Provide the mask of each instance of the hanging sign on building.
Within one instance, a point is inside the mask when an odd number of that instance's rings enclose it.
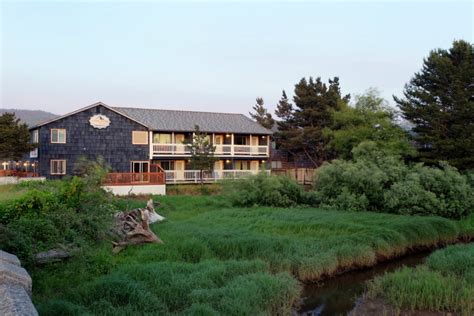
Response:
[[[100,114],[96,114],[98,115],[93,115],[89,120],[90,125],[94,127],[94,128],[101,129],[107,128],[110,124],[110,120],[107,116]]]

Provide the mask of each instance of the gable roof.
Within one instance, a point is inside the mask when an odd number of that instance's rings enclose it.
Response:
[[[160,131],[185,131],[189,132],[194,130],[195,125],[198,125],[201,131],[206,132],[236,133],[265,134],[272,134],[272,131],[268,130],[249,118],[242,114],[206,112],[174,110],[150,109],[132,108],[126,108],[114,107],[113,109],[126,115],[148,126],[150,129]]]
[[[149,127],[138,121],[134,119],[125,115],[124,113],[121,113],[117,111],[113,108],[101,102],[97,102],[95,103],[90,105],[79,109],[75,111],[67,113],[67,114],[53,118],[53,119],[41,122],[33,126],[29,127],[29,131],[48,124],[62,119],[73,115],[89,109],[93,108],[97,106],[102,106],[120,115],[124,116],[133,121],[145,127]]]
[[[199,126],[201,131],[206,132],[263,134],[269,135],[273,133],[256,122],[242,114],[207,112],[190,111],[172,110],[113,107],[107,105],[101,102],[98,102],[91,105],[50,120],[40,123],[30,128],[31,130],[97,106],[102,106],[144,126],[151,130],[160,131],[175,131],[190,132],[194,130],[195,125]]]

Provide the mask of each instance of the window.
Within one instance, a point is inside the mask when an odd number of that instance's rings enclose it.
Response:
[[[39,132],[38,130],[34,130],[32,134],[32,143],[38,143],[39,141]]]
[[[51,129],[51,143],[66,143],[66,129]]]
[[[159,163],[162,168],[162,169],[167,170],[173,170],[175,169],[174,165],[174,161],[160,161]]]
[[[250,170],[250,161],[235,161],[235,169],[238,170]]]
[[[274,169],[281,169],[282,167],[282,161],[271,161],[271,168]]]
[[[153,136],[153,143],[160,144],[171,144],[171,137],[172,135],[168,133],[155,133]]]
[[[66,173],[66,160],[51,160],[50,173],[52,175],[65,175]]]
[[[248,145],[248,138],[247,136],[239,135],[235,135],[234,138],[234,144],[237,145]]]
[[[146,131],[132,131],[132,144],[143,145],[149,144],[148,143],[148,132]]]
[[[149,162],[147,161],[132,161],[131,164],[131,172],[134,173],[148,173],[149,171]]]
[[[30,151],[30,158],[37,158],[38,156],[38,148],[36,148]]]

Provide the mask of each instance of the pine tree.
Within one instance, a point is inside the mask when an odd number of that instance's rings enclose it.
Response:
[[[190,151],[191,156],[190,160],[194,170],[200,170],[200,176],[201,184],[203,184],[203,171],[211,171],[213,168],[213,164],[216,160],[216,157],[214,156],[215,148],[212,143],[209,136],[205,133],[201,132],[197,124],[195,127],[193,139],[192,143],[186,145]]]
[[[278,105],[276,113],[281,120],[278,124],[279,130],[276,136],[279,138],[281,147],[294,154],[304,154],[313,164],[316,167],[329,158],[328,154],[325,147],[326,141],[323,134],[323,129],[331,124],[331,112],[340,108],[349,101],[350,95],[342,96],[341,93],[338,78],[330,79],[328,85],[322,82],[319,77],[314,80],[311,76],[309,80],[302,78],[299,83],[295,85],[294,96],[294,106],[288,102],[285,91]]]
[[[462,170],[474,168],[474,45],[464,41],[454,41],[452,48],[448,50],[441,49],[433,50],[425,60],[421,71],[417,72],[411,80],[405,87],[404,98],[394,97],[405,118],[414,124],[414,137],[419,147],[420,157],[422,161],[433,164],[443,160]]]
[[[0,116],[0,159],[5,160],[13,160],[18,161],[27,153],[36,147],[34,144],[30,144],[29,139],[30,135],[26,124],[20,122],[20,119],[16,118],[14,113],[5,113]]]
[[[275,122],[272,116],[264,106],[264,103],[263,98],[258,97],[257,99],[256,97],[256,103],[253,107],[254,112],[249,112],[250,116],[255,120],[262,126],[268,129],[272,128]]]

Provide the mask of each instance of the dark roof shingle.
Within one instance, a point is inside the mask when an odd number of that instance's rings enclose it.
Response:
[[[111,107],[116,111],[121,113],[149,127],[150,129],[158,131],[193,131],[196,124],[204,132],[238,133],[263,134],[272,134],[272,131],[268,130],[249,118],[242,114],[204,112],[173,110],[151,109],[133,108]]]

